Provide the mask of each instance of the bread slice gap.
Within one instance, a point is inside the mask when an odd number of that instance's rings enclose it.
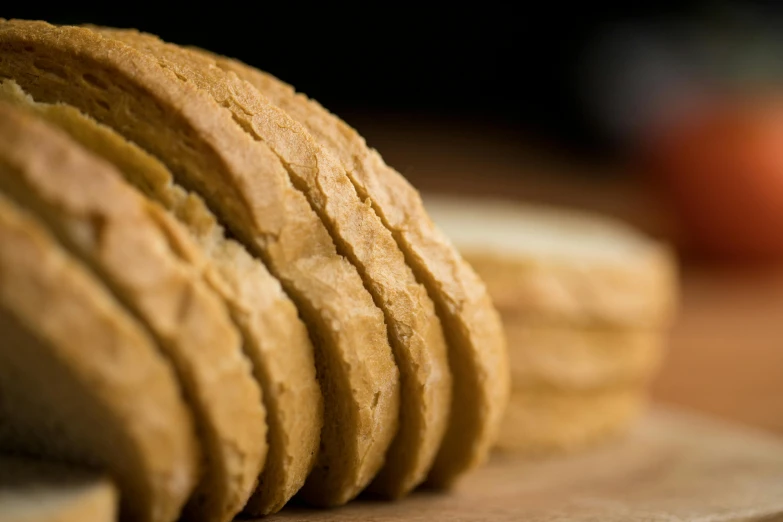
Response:
[[[0,163],[6,167],[5,175],[0,178],[0,190],[27,208],[44,222],[65,247],[99,275],[122,303],[146,325],[176,369],[184,392],[193,410],[204,449],[204,475],[186,509],[186,515],[193,519],[221,522],[229,521],[242,509],[254,488],[263,465],[267,449],[265,415],[259,388],[251,373],[250,365],[241,350],[241,341],[222,302],[207,286],[197,271],[174,252],[152,216],[152,204],[125,183],[111,165],[90,154],[60,131],[26,112],[5,105],[0,108]]]
[[[0,193],[0,328],[3,341],[0,345],[0,450],[50,458],[103,470],[115,481],[121,493],[122,519],[135,522],[173,522],[198,481],[200,452],[190,411],[183,401],[175,373],[141,325],[127,313],[97,278],[62,248],[39,221]],[[6,176],[6,168],[0,165],[0,176]]]
[[[265,515],[278,511],[302,486],[317,457],[323,414],[323,401],[316,377],[312,344],[294,305],[284,293],[280,284],[259,260],[255,259],[237,242],[226,238],[225,232],[199,196],[185,190],[174,182],[170,171],[156,159],[112,130],[67,105],[37,103],[12,80],[0,81],[0,99],[32,111],[64,130],[84,147],[112,163],[129,183],[168,209],[187,229],[188,235],[178,233],[183,228],[169,225],[169,219],[162,215],[160,224],[170,236],[170,241],[192,264],[205,265],[202,269],[213,290],[223,297],[234,321],[242,332],[245,352],[252,361],[256,378],[261,384],[267,415],[269,449],[265,465],[255,492],[244,510],[248,514]]]
[[[298,307],[316,347],[316,364],[324,399],[324,422],[318,461],[308,480],[323,485],[309,497],[311,502],[331,506],[349,501],[376,475],[397,428],[399,409],[399,377],[391,352],[381,311],[374,304],[354,267],[337,253],[329,234],[302,194],[294,189],[279,159],[263,144],[252,140],[210,96],[164,69],[155,60],[119,42],[107,39],[88,29],[52,26],[43,22],[0,21],[0,77],[14,79],[38,101],[67,103],[105,124],[160,159],[186,189],[197,191],[233,236],[264,261]]]
[[[446,336],[453,386],[451,420],[427,482],[432,487],[449,487],[461,475],[484,461],[497,434],[509,392],[509,371],[501,322],[482,281],[429,218],[418,193],[403,176],[385,164],[378,152],[369,148],[362,137],[351,127],[317,103],[276,78],[235,60],[212,55],[218,66],[237,75],[253,85],[293,119],[302,124],[316,141],[338,158],[362,200],[367,202],[392,234],[418,281],[424,285],[435,306]]]
[[[156,37],[130,30],[100,29],[101,34],[124,42],[157,58],[161,64],[206,92],[229,111],[236,122],[254,139],[266,143],[284,165],[295,187],[304,193],[312,207],[327,227],[340,252],[356,266],[375,303],[384,313],[390,341],[401,376],[401,402],[399,431],[386,456],[386,463],[370,487],[371,491],[393,498],[403,497],[425,479],[447,427],[451,395],[451,381],[443,332],[432,302],[423,286],[418,283],[393,237],[369,205],[360,199],[340,162],[312,139],[304,128],[271,103],[251,85],[217,67],[212,59],[160,40]]]
[[[111,481],[106,477],[93,471],[31,459],[0,455],[0,522],[116,522],[117,514],[118,494]]]

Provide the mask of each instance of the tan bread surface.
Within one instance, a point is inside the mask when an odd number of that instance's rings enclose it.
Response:
[[[629,387],[601,391],[594,393],[569,393],[534,390],[512,390],[509,405],[497,445],[499,451],[533,456],[577,451],[623,432],[641,412],[646,402],[644,390]]]
[[[643,386],[648,383],[655,374],[665,354],[669,334],[664,331],[633,329],[587,328],[514,318],[507,320],[505,325],[508,342],[512,379],[512,388],[537,388],[579,392],[635,385]]]
[[[324,485],[321,504],[338,504],[348,500],[370,481],[383,463],[384,454],[397,430],[399,378],[388,342],[383,316],[365,289],[355,268],[337,253],[327,231],[301,193],[294,189],[280,160],[267,147],[248,136],[210,96],[161,67],[157,61],[117,41],[106,39],[87,29],[52,26],[46,23],[13,21],[0,24],[0,77],[13,78],[39,102],[67,102],[123,135],[163,161],[183,187],[197,191],[231,233],[251,251],[262,258],[296,304],[316,344],[316,365],[324,396],[324,425],[318,462],[311,476]]]
[[[112,484],[107,478],[94,473],[71,467],[34,460],[4,456],[0,456],[0,522],[116,522],[118,497],[117,492]]]
[[[11,175],[0,177],[0,188],[35,212],[67,247],[96,271],[116,293],[119,299],[147,325],[176,368],[186,397],[191,404],[205,451],[205,472],[188,508],[193,518],[221,522],[232,519],[243,507],[254,488],[267,453],[265,414],[258,385],[252,377],[250,365],[241,350],[241,341],[222,302],[208,287],[197,270],[173,252],[166,236],[156,225],[151,204],[128,185],[111,165],[91,155],[64,134],[28,113],[4,106],[0,111],[0,162],[7,166]]]
[[[200,456],[192,419],[183,399],[173,370],[141,326],[118,304],[102,284],[61,248],[40,222],[0,194],[0,330],[3,341],[0,345],[0,449],[50,457],[60,460],[101,467],[113,478],[123,496],[121,510],[125,520],[136,522],[171,522],[176,519],[197,481]],[[0,166],[0,176],[7,175],[5,167]]]
[[[509,388],[509,378],[502,327],[482,282],[445,237],[432,223],[423,207],[419,194],[399,173],[385,164],[379,154],[367,146],[363,138],[352,128],[318,104],[272,76],[229,58],[214,57],[221,68],[233,72],[253,85],[293,119],[301,123],[318,143],[338,158],[361,199],[368,203],[392,234],[419,282],[425,286],[440,318],[448,346],[448,355],[453,381],[452,403],[459,406],[452,410],[450,424],[428,479],[432,486],[449,486],[462,474],[484,461],[499,427]]]
[[[457,247],[484,280],[497,307],[505,318],[516,315],[573,324],[638,328],[667,328],[677,305],[677,275],[676,262],[669,248],[622,223],[602,216],[565,209],[504,201],[431,196],[425,200],[433,218],[451,238]]]
[[[170,210],[190,232],[183,234],[181,227],[172,226],[166,216],[160,216],[160,224],[170,236],[170,240],[191,263],[202,265],[205,278],[216,292],[224,298],[233,319],[242,332],[244,350],[253,363],[255,376],[262,385],[267,414],[269,451],[256,491],[244,511],[254,514],[267,514],[277,511],[299,490],[315,462],[323,419],[323,402],[315,373],[312,344],[293,304],[284,293],[278,281],[236,241],[226,239],[225,232],[200,198],[174,183],[170,171],[153,157],[109,128],[100,124],[67,105],[37,103],[11,80],[0,83],[0,98],[32,111],[58,126],[84,146],[114,164],[128,181]]]

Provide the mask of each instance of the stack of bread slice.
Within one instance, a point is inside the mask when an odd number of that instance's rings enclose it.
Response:
[[[621,222],[589,213],[492,199],[476,200],[433,195],[424,199],[430,213],[484,280],[501,314],[508,341],[512,378],[512,395],[498,443],[499,449],[527,454],[541,454],[578,449],[621,431],[642,410],[648,386],[663,357],[677,298],[677,276],[675,259],[667,246],[649,238]]]
[[[316,506],[340,506],[364,490],[386,498],[402,498],[420,484],[445,488],[485,460],[499,430],[511,386],[503,326],[483,283],[427,215],[418,193],[344,122],[279,80],[243,64],[196,49],[185,49],[135,31],[90,27],[60,27],[37,21],[0,21],[0,450],[100,470],[117,485],[122,520],[164,522],[178,519],[226,522],[241,512],[255,516],[277,512],[295,495]]]

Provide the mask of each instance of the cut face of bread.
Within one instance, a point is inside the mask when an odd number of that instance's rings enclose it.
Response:
[[[643,409],[646,399],[644,391],[633,388],[620,388],[591,393],[564,393],[530,390],[513,390],[497,446],[500,451],[525,455],[540,455],[575,451],[616,435],[626,429]]]
[[[388,342],[383,315],[374,304],[355,268],[337,253],[329,234],[302,194],[294,189],[279,159],[263,144],[255,141],[234,122],[230,114],[205,93],[161,67],[157,61],[123,44],[82,28],[56,27],[40,22],[0,22],[0,77],[14,79],[39,102],[65,102],[107,125],[160,159],[184,187],[197,191],[226,226],[253,254],[261,257],[297,305],[316,347],[316,362],[324,398],[324,425],[318,462],[310,478],[323,486],[317,499],[324,505],[346,502],[367,484],[383,464],[384,454],[396,432],[399,409],[399,377]]]
[[[428,209],[433,218],[446,232],[485,281],[494,300],[504,317],[517,315],[579,324],[650,328],[667,327],[673,314],[676,298],[676,266],[671,252],[665,247],[623,224],[609,219],[575,211],[489,200],[479,201],[431,196],[426,199]]]
[[[175,254],[153,216],[152,205],[124,182],[112,166],[89,154],[64,134],[27,113],[2,105],[0,109],[0,163],[7,168],[0,180],[0,189],[29,209],[46,224],[67,248],[98,273],[124,304],[144,322],[176,369],[186,397],[191,404],[205,451],[205,473],[188,507],[191,518],[212,521],[227,521],[240,511],[253,491],[266,455],[266,435],[265,414],[258,386],[251,373],[250,365],[241,350],[240,339],[221,300],[208,288],[198,271]]]
[[[199,449],[190,413],[181,398],[175,373],[141,326],[116,302],[102,284],[61,248],[40,222],[0,194],[0,339],[0,446],[3,450],[52,457],[66,462],[79,463],[105,470],[121,490],[123,520],[143,522],[171,522],[178,517],[198,478]],[[0,176],[7,176],[5,167],[0,167]]]
[[[384,312],[390,340],[401,375],[399,431],[386,456],[386,464],[371,486],[373,491],[395,498],[405,495],[425,479],[447,426],[451,393],[451,382],[443,333],[433,305],[424,288],[416,280],[394,239],[370,206],[360,199],[339,161],[314,141],[304,128],[271,103],[249,84],[215,66],[214,60],[134,31],[105,29],[100,33],[124,42],[159,59],[162,65],[212,95],[253,138],[267,144],[285,166],[294,185],[306,195],[310,204],[327,227],[341,254],[347,257],[356,266],[376,304]],[[308,496],[323,489],[323,485],[315,481],[305,488]]]
[[[452,410],[450,424],[428,479],[431,485],[448,486],[461,474],[482,462],[485,458],[499,427],[509,387],[509,380],[504,341],[500,321],[481,281],[459,255],[443,234],[433,226],[423,207],[418,192],[398,173],[386,165],[378,153],[370,149],[356,131],[314,101],[294,92],[293,88],[266,74],[234,60],[213,56],[219,67],[236,74],[253,85],[293,119],[301,123],[318,143],[337,157],[360,198],[370,205],[385,226],[392,234],[418,281],[425,286],[440,318],[448,345],[448,356],[454,384],[452,402],[458,406]]]
[[[312,347],[305,326],[298,317],[296,308],[264,266],[235,241],[227,239],[223,230],[200,197],[186,191],[174,182],[170,171],[157,160],[110,129],[67,105],[35,103],[14,81],[0,82],[0,98],[37,114],[66,131],[83,146],[115,165],[129,183],[166,207],[187,227],[189,233],[184,238],[179,227],[169,225],[166,218],[159,223],[170,236],[170,240],[191,263],[201,265],[212,288],[224,298],[233,319],[242,331],[244,350],[253,363],[255,376],[262,385],[267,414],[269,451],[256,491],[244,510],[250,514],[263,515],[277,511],[300,489],[312,467],[317,453],[323,416],[323,402],[316,378]]]
[[[0,455],[0,522],[116,522],[118,495],[112,483],[105,477],[93,472],[89,472],[71,467],[34,460]]]
[[[648,383],[658,368],[665,352],[666,336],[665,332],[649,330],[594,328],[582,328],[515,319],[505,322],[512,378],[512,388],[584,392],[635,385],[642,386]]]

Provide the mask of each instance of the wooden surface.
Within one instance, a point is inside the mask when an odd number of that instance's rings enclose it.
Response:
[[[724,423],[658,409],[649,415],[626,438],[582,454],[545,461],[532,462],[497,457],[488,465],[465,478],[456,491],[449,494],[420,492],[401,502],[389,503],[360,500],[340,509],[324,511],[288,508],[278,515],[265,519],[271,522],[292,520],[317,522],[356,521],[390,522],[405,521],[445,522],[450,521],[510,521],[547,522],[562,521],[698,521],[783,520],[783,440],[764,433],[737,428]]]

